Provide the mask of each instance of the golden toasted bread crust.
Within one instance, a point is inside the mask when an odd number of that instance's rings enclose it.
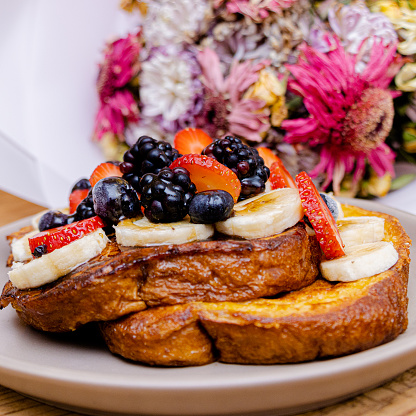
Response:
[[[280,234],[266,238],[247,240],[233,240],[229,239],[198,242],[178,245],[125,249],[121,251],[115,243],[109,244],[103,253],[57,281],[37,289],[19,290],[9,282],[5,285],[0,301],[0,307],[4,307],[11,303],[23,321],[39,329],[47,331],[70,331],[88,322],[109,320],[152,306],[186,303],[193,301],[239,301],[278,294],[284,291],[296,290],[311,284],[319,274],[318,268],[320,253],[316,240],[309,237],[302,222]]]
[[[127,316],[113,322],[101,323],[101,329],[105,340],[110,350],[129,359],[156,365],[203,365],[217,359],[223,362],[253,364],[292,363],[313,360],[319,358],[339,356],[365,350],[392,340],[407,329],[407,284],[409,272],[409,252],[411,241],[397,219],[386,214],[371,212],[351,206],[343,206],[346,216],[373,215],[385,217],[385,239],[392,242],[399,254],[399,261],[389,270],[374,276],[349,283],[331,283],[321,279],[306,287],[275,299],[259,299],[240,302],[205,303],[199,302],[182,305],[155,308]],[[179,338],[184,354],[175,345]]]

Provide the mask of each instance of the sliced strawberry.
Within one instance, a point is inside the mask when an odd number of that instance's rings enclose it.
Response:
[[[292,188],[297,189],[296,183],[290,174],[285,167],[282,161],[276,156],[277,160],[271,165],[270,170],[270,178],[269,178],[272,189],[285,188]]]
[[[69,213],[72,214],[75,212],[79,204],[82,200],[86,198],[89,192],[89,189],[77,189],[73,191],[72,191],[69,198]]]
[[[264,162],[264,163],[267,167],[271,168],[272,164],[275,162],[280,160],[271,149],[267,148],[263,146],[261,146],[256,148],[256,149],[261,157],[263,158]]]
[[[316,234],[317,239],[327,260],[345,255],[344,249],[344,245],[340,236],[338,228],[332,215],[309,176],[306,172],[301,172],[296,177],[296,183],[299,190],[301,201],[304,211],[310,222]]]
[[[202,130],[194,128],[185,128],[177,133],[174,138],[173,147],[178,150],[179,153],[183,155],[188,154],[200,154],[203,149],[207,146],[213,141],[211,137]]]
[[[91,184],[92,187],[100,180],[107,177],[111,177],[113,176],[118,177],[122,177],[122,174],[120,169],[119,166],[114,164],[115,163],[108,162],[104,162],[97,166],[91,175],[90,179],[89,180]]]
[[[176,159],[170,166],[171,169],[178,167],[183,167],[189,171],[191,180],[195,185],[198,192],[209,190],[218,189],[229,192],[232,196],[235,202],[237,202],[241,189],[241,184],[236,174],[230,169],[216,160],[207,156],[195,154],[188,154]]]
[[[105,227],[105,224],[101,218],[96,216],[83,220],[74,222],[70,224],[52,229],[46,230],[35,235],[31,238],[29,238],[29,246],[32,254],[36,248],[42,245],[46,245],[46,253],[49,253],[66,245],[100,228]]]

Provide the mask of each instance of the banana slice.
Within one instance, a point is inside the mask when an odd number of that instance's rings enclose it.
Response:
[[[15,262],[12,267],[12,269],[9,273],[9,278],[13,285],[19,289],[31,288],[38,287],[44,284],[49,283],[68,273],[87,261],[99,254],[104,249],[108,242],[108,238],[102,229],[99,229],[61,248],[37,258],[33,259],[27,263]]]
[[[183,221],[168,223],[152,223],[145,217],[138,219],[129,219],[121,221],[115,228],[116,239],[118,244],[124,246],[148,246],[170,244],[179,244],[207,239],[213,235],[214,229],[213,225],[203,224],[197,224],[191,223],[188,216]]]
[[[387,270],[397,262],[398,258],[398,254],[391,242],[380,241],[378,242],[358,245],[353,247],[348,250],[346,255],[338,258],[321,262],[320,267],[321,273],[324,278],[331,281],[336,281],[349,282],[381,273]]]
[[[36,230],[30,232],[26,234],[22,237],[18,239],[14,239],[11,244],[11,249],[13,257],[13,261],[20,262],[26,261],[32,259],[32,254],[30,250],[29,243],[28,239],[32,237],[40,231],[36,229]]]
[[[372,216],[363,216],[359,217],[346,217],[337,221],[337,224],[341,237],[346,249],[347,249],[356,245],[376,242],[384,240],[384,218]]]
[[[252,238],[260,238],[278,234],[291,227],[304,217],[303,211],[298,191],[292,188],[281,188],[264,193],[234,205],[234,215],[226,220],[215,224],[216,229],[220,232],[229,235],[242,237],[247,239]]]

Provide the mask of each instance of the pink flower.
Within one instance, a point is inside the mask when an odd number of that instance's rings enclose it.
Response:
[[[239,13],[244,15],[256,21],[267,18],[271,12],[277,13],[281,13],[282,9],[288,8],[294,4],[297,0],[259,0],[255,1],[251,0],[229,0],[226,2],[226,6],[228,13]],[[219,1],[218,0],[214,3],[214,7],[219,7],[225,0]]]
[[[325,190],[331,182],[335,193],[339,193],[341,181],[346,173],[353,173],[353,179],[355,183],[363,177],[367,162],[380,177],[388,172],[394,176],[393,163],[395,155],[384,142],[392,127],[394,112],[392,98],[398,95],[397,91],[388,90],[389,84],[403,63],[395,56],[397,43],[386,48],[381,41],[374,41],[369,62],[361,73],[355,72],[356,57],[347,54],[336,37],[334,49],[325,54],[320,52],[305,44],[300,47],[302,54],[297,65],[287,65],[293,76],[288,83],[288,89],[303,97],[304,104],[309,113],[309,118],[286,120],[281,125],[287,132],[284,140],[290,143],[308,142],[310,146],[318,149],[320,153],[320,162],[309,174],[314,177],[321,173],[326,173],[326,180],[322,186]]]
[[[133,77],[138,73],[140,67],[138,58],[141,48],[140,37],[140,32],[136,34],[130,34],[125,38],[121,38],[111,43],[107,44],[104,60],[100,67],[97,83],[97,89],[101,100],[104,101],[113,95],[115,90],[123,87],[130,82]]]
[[[212,49],[206,48],[198,54],[197,58],[202,70],[202,81],[205,87],[205,95],[204,106],[198,124],[206,130],[212,137],[223,135],[227,133],[237,135],[251,141],[261,142],[261,133],[266,132],[270,127],[268,110],[263,108],[265,104],[262,100],[244,99],[243,95],[248,88],[258,80],[258,72],[270,63],[266,60],[255,64],[249,61],[242,63],[233,62],[230,73],[225,79],[222,73],[218,56]]]
[[[118,39],[114,42],[107,45],[104,61],[101,65],[97,81],[97,88],[100,104],[96,117],[94,129],[95,137],[100,140],[105,133],[111,133],[122,138],[126,122],[137,122],[139,119],[139,110],[131,92],[126,87],[129,82],[137,75],[139,68],[139,55],[141,48],[140,37],[140,32],[136,34],[130,34],[125,38]]]
[[[115,92],[113,96],[107,98],[105,102],[101,102],[99,109],[96,116],[94,128],[95,135],[99,141],[105,133],[111,133],[121,138],[124,136],[124,131],[126,122],[137,122],[139,119],[139,112],[137,104],[134,100],[133,95],[127,90],[119,90]]]

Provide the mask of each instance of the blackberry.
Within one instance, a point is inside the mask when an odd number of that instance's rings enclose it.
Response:
[[[260,193],[265,190],[265,185],[270,175],[270,171],[268,167],[264,165],[264,159],[259,155],[257,150],[242,143],[240,139],[231,136],[227,136],[222,139],[217,139],[205,148],[201,153],[217,160],[232,170],[238,177],[241,183],[241,190],[239,200],[243,200]]]
[[[141,195],[141,202],[144,207],[144,214],[150,221],[158,223],[174,222],[182,220],[188,213],[190,203],[196,191],[196,187],[191,181],[188,170],[178,167],[171,170],[169,167],[164,167],[157,174],[149,173],[144,174],[139,185],[139,192]]]
[[[120,165],[120,169],[123,174],[123,178],[127,180],[138,192],[140,180],[144,174],[149,173],[157,174],[163,168],[168,166],[181,155],[169,143],[162,141],[158,141],[148,136],[141,136],[133,146],[124,154],[123,159],[124,160]]]
[[[78,205],[76,210],[73,216],[73,221],[78,221],[86,219],[95,216],[96,214],[94,210],[94,206],[92,194],[92,193],[91,189],[86,198]]]

